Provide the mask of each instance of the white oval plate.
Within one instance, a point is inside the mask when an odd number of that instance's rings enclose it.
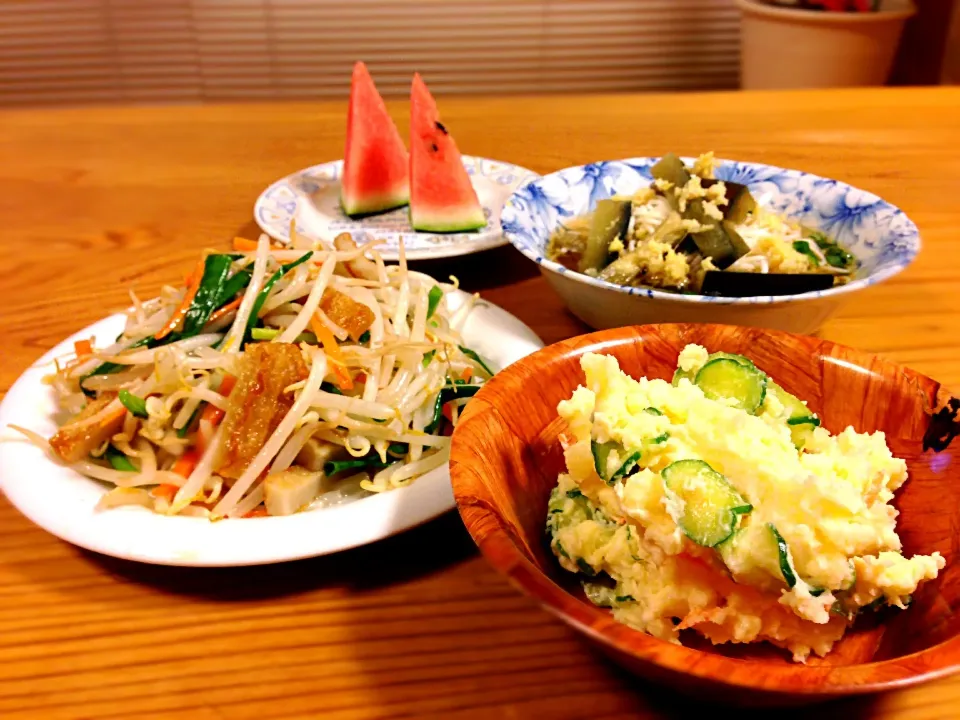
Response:
[[[56,402],[52,391],[41,379],[52,370],[53,358],[72,353],[74,340],[95,336],[100,345],[110,344],[124,327],[124,315],[116,314],[83,329],[47,353],[17,380],[0,405],[0,487],[17,509],[42,528],[68,542],[93,551],[125,559],[167,565],[215,567],[265,564],[328,554],[373,542],[418,525],[455,507],[447,465],[437,468],[403,488],[289,516],[254,518],[214,522],[201,518],[159,515],[141,507],[121,507],[97,512],[95,505],[110,486],[85,477],[51,460],[43,451],[6,426],[15,423],[49,438],[56,430]],[[544,346],[530,328],[503,309],[479,299],[463,327],[463,341],[500,369]],[[461,305],[469,296],[459,290],[446,296],[451,312]]]
[[[400,239],[404,241],[406,257],[413,260],[449,257],[472,253],[506,244],[500,224],[500,212],[505,202],[518,187],[540,176],[531,171],[512,164],[471,156],[463,156],[463,161],[481,203],[488,225],[477,232],[440,234],[416,232],[410,227],[407,208],[403,207],[386,213],[353,220],[343,213],[339,204],[341,160],[321,164],[299,171],[272,184],[257,199],[254,209],[255,220],[264,232],[282,242],[290,241],[290,225],[295,216],[297,233],[314,240],[331,238],[341,232],[351,232],[357,241],[376,238],[387,242],[379,249],[385,260],[395,260]]]

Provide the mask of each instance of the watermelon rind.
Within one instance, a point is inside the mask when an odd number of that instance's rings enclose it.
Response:
[[[477,208],[471,206],[466,209],[466,214],[453,208],[445,208],[446,212],[433,215],[421,208],[416,213],[416,218],[411,212],[411,222],[413,229],[420,232],[451,233],[471,231],[484,228],[487,223],[481,208],[477,213]]]
[[[358,201],[347,205],[347,199],[341,194],[340,204],[344,213],[352,219],[358,219],[387,212],[407,205],[409,201],[409,193],[405,191],[399,191],[394,194],[385,196],[365,197],[363,202]]]

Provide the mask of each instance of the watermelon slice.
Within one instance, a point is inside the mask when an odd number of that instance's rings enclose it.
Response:
[[[433,232],[459,232],[483,228],[486,224],[482,207],[461,159],[461,155],[452,136],[441,122],[435,101],[418,73],[412,81],[411,106],[410,175],[411,179],[410,206],[410,222],[415,230]]]
[[[409,202],[409,157],[398,130],[388,113],[384,102],[363,62],[357,62],[353,68],[348,113],[346,143],[341,181],[341,205],[347,216],[356,217],[385,211],[405,205]]]

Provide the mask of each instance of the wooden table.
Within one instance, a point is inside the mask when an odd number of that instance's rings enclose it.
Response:
[[[362,718],[428,715],[449,718],[691,717],[714,711],[633,679],[590,652],[576,635],[499,579],[480,558],[454,512],[392,540],[330,557],[260,568],[204,570],[144,566],[83,552],[38,530],[0,498],[0,718],[19,718]],[[251,204],[267,183],[295,169],[340,156],[343,142],[343,103],[19,111],[0,113],[0,266],[2,333],[0,391],[5,391],[30,362],[71,332],[125,305],[131,283],[144,297],[182,278],[204,246],[222,246],[237,234],[254,237]],[[823,331],[823,336],[883,354],[947,383],[960,386],[960,237],[960,88],[717,95],[440,99],[445,121],[468,153],[509,160],[542,172],[597,159],[717,150],[718,155],[795,167],[848,181],[900,205],[921,227],[925,251],[906,273],[853,299]],[[455,261],[422,264],[427,272],[459,275],[464,285],[521,317],[548,343],[583,332],[526,259],[509,247]],[[818,718],[960,718],[960,677],[880,697],[852,699],[824,707]],[[398,102],[390,108],[403,126],[407,108]]]

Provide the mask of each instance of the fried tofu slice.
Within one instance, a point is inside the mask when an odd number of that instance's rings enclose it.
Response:
[[[354,340],[359,340],[360,336],[371,327],[374,320],[373,311],[366,305],[356,301],[347,295],[333,288],[326,288],[321,298],[320,308],[335,324],[345,329]]]
[[[121,430],[127,409],[121,406],[115,412],[95,423],[77,427],[77,424],[94,416],[106,408],[117,396],[113,393],[108,393],[90,401],[79,414],[66,424],[50,439],[49,444],[58,457],[68,463],[74,463],[84,459]]]
[[[289,386],[308,377],[308,369],[297,345],[286,343],[259,343],[246,345],[238,365],[237,382],[230,395],[223,425],[226,440],[217,473],[223,477],[235,479],[240,477],[294,403],[294,392],[283,392]]]

